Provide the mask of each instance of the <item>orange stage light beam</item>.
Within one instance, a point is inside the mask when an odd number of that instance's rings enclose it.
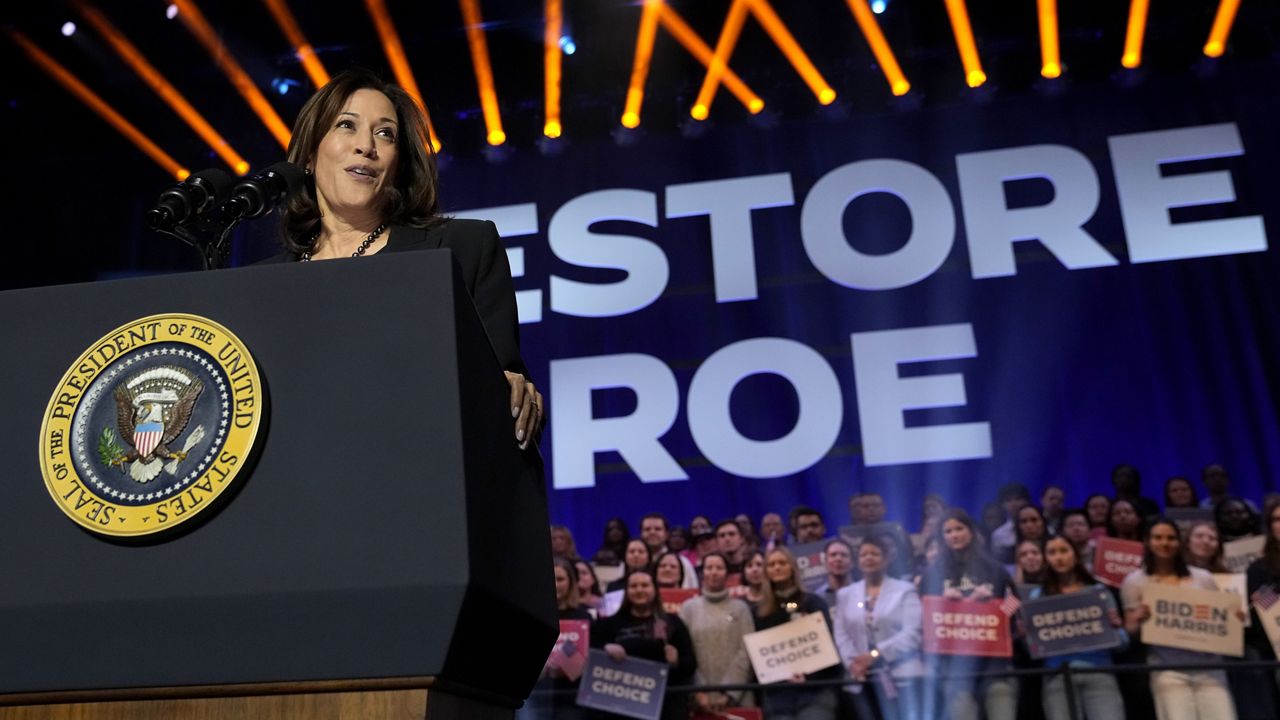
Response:
[[[890,86],[891,92],[896,96],[902,96],[910,90],[910,84],[905,77],[891,49],[866,0],[846,0],[883,73]]]
[[[80,0],[73,0],[72,4],[85,18],[108,42],[117,53],[154,92],[163,100],[239,175],[247,173],[250,166],[186,99],[141,53],[98,9]]]
[[[16,29],[7,29],[10,38],[43,70],[151,158],[167,172],[180,181],[188,177],[191,173],[153,142],[65,68]]]
[[[640,110],[643,102],[644,86],[649,70],[663,0],[644,0],[633,65],[621,123],[624,127],[631,128],[638,127],[640,120]]]
[[[429,114],[411,70],[402,44],[383,0],[365,0],[366,7],[373,21],[388,60],[397,81],[418,104],[426,119],[429,141],[434,151],[438,152],[441,148],[441,144],[437,136]]]
[[[1135,69],[1140,66],[1142,57],[1143,43],[1149,7],[1149,0],[1131,0],[1130,10],[1123,53],[1121,61],[1123,67],[1130,69]]]
[[[545,85],[544,100],[545,110],[544,135],[549,138],[559,138],[562,132],[560,106],[562,52],[559,44],[563,25],[563,13],[562,0],[544,0],[544,81]]]
[[[1042,61],[1041,75],[1047,79],[1053,79],[1059,77],[1062,72],[1059,44],[1059,32],[1056,0],[1037,0],[1037,4]]]
[[[836,94],[816,68],[783,23],[767,0],[748,0],[753,14],[799,74],[822,105],[828,105],[835,100]]]
[[[249,76],[232,56],[192,0],[173,0],[178,7],[180,19],[205,48],[236,89],[262,121],[281,146],[287,148],[291,132]]]
[[[965,72],[966,82],[969,87],[975,88],[985,83],[987,77],[982,68],[967,10],[964,0],[944,0]]]
[[[482,18],[478,0],[459,0],[479,90],[482,111],[487,133],[487,140],[490,145],[497,146],[505,143],[506,135],[503,129]]]
[[[704,66],[709,68],[713,57],[713,51],[687,24],[677,12],[664,4],[661,11],[660,20],[663,27]],[[726,65],[723,69],[723,81],[726,88],[740,100],[750,113],[757,114],[765,108],[765,102],[747,86],[732,69]]]
[[[313,84],[318,89],[328,83],[330,76],[317,56],[313,47],[305,38],[294,16],[286,4],[284,0],[263,0],[278,25],[294,49],[295,55],[302,64]]]
[[[1225,51],[1226,43],[1234,22],[1240,2],[1240,0],[1221,0],[1207,41],[1204,47],[1203,51],[1206,56],[1214,58],[1220,57]]]
[[[710,105],[732,52],[737,42],[749,11],[748,0],[734,0],[725,19],[716,47],[703,82],[690,113],[694,119],[704,120],[708,117]]]

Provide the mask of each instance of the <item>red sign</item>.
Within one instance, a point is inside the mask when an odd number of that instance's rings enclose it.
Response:
[[[731,707],[723,710],[718,713],[713,713],[696,710],[690,715],[690,720],[764,720],[763,711],[759,708],[745,708]]]
[[[1143,562],[1144,548],[1142,542],[1122,540],[1108,537],[1096,539],[1093,573],[1098,580],[1114,587],[1119,587],[1126,575],[1142,567]]]
[[[569,681],[576,680],[583,672],[589,645],[589,632],[590,622],[586,620],[559,620],[560,632],[547,663],[549,667],[558,667]]]
[[[1003,609],[1004,600],[998,599],[982,601],[952,600],[936,596],[922,596],[924,651],[931,654],[995,657],[1012,657],[1012,651],[1009,615]]]
[[[678,614],[680,607],[685,601],[698,596],[700,591],[695,588],[683,588],[677,589],[667,588],[659,589],[660,597],[664,611],[669,614]]]

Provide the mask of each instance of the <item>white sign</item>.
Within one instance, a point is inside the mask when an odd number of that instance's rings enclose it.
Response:
[[[1244,573],[1251,563],[1262,556],[1265,539],[1264,535],[1255,535],[1228,542],[1223,545],[1223,563],[1229,571],[1235,573]]]
[[[1153,583],[1142,587],[1142,602],[1150,608],[1151,616],[1142,624],[1141,639],[1148,644],[1239,657],[1243,657],[1243,621],[1238,617],[1239,601],[1235,595],[1218,591]]]
[[[1219,590],[1237,595],[1240,599],[1240,608],[1245,613],[1244,627],[1250,627],[1251,621],[1247,589],[1247,579],[1244,573],[1213,573],[1213,578]]]
[[[777,627],[745,635],[744,642],[759,682],[764,684],[790,679],[795,673],[808,674],[839,664],[840,660],[830,630],[822,613],[812,613]]]

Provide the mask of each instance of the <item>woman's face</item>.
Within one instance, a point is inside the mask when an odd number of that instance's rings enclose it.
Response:
[[[710,522],[707,518],[699,516],[690,521],[689,531],[691,535],[695,536],[708,533],[712,530]]]
[[[1087,519],[1081,515],[1071,515],[1064,519],[1062,529],[1062,535],[1074,543],[1081,544],[1086,542],[1089,537],[1090,531],[1089,525]]]
[[[936,539],[932,539],[926,542],[924,553],[925,559],[927,564],[932,564],[937,558],[939,551],[939,544]]]
[[[753,586],[758,586],[763,582],[764,576],[764,562],[763,557],[757,554],[752,556],[745,565],[743,571],[743,578],[746,584]]]
[[[936,499],[929,499],[924,502],[923,507],[923,512],[925,517],[936,518],[944,514],[946,509],[944,504],[940,501]]]
[[[945,521],[943,525],[943,539],[947,546],[953,551],[960,552],[968,548],[972,541],[972,533],[967,525],[959,520],[953,518]]]
[[[1194,494],[1193,489],[1189,482],[1185,480],[1174,480],[1169,483],[1167,490],[1167,500],[1170,506],[1175,507],[1190,507],[1193,503]]]
[[[565,555],[569,550],[571,543],[568,533],[562,530],[551,530],[551,543],[553,554],[558,555]]]
[[[625,564],[628,568],[635,569],[643,568],[647,566],[649,561],[649,554],[643,541],[636,539],[629,542],[626,548],[625,557]]]
[[[1153,527],[1149,533],[1147,543],[1155,557],[1162,560],[1170,560],[1177,556],[1181,549],[1177,531],[1172,525],[1162,523]]]
[[[395,107],[383,93],[370,89],[359,89],[350,96],[318,145],[313,162],[318,205],[322,216],[330,216],[334,212],[353,215],[380,212],[385,192],[394,183],[399,129]]]
[[[668,549],[674,552],[679,552],[685,550],[688,546],[688,538],[684,531],[679,529],[675,529],[670,532],[667,543]]]
[[[615,544],[621,542],[625,535],[623,526],[619,522],[611,521],[606,526],[606,538],[609,543]]]
[[[1045,550],[1045,561],[1053,572],[1059,575],[1064,575],[1074,569],[1076,565],[1077,557],[1074,545],[1064,537],[1058,537],[1048,541]]]
[[[564,568],[556,564],[554,568],[556,598],[558,602],[565,602],[568,596],[572,581]]]
[[[584,562],[579,562],[575,564],[578,576],[578,585],[581,594],[585,595],[589,593],[595,581],[594,575],[589,566]]]
[[[1088,501],[1086,508],[1088,515],[1090,524],[1095,527],[1105,525],[1110,507],[1110,502],[1105,496],[1095,496]]]
[[[681,581],[681,566],[677,557],[672,554],[666,554],[659,561],[656,570],[657,581],[660,586],[667,587],[671,587],[678,586]]]
[[[653,578],[647,572],[635,572],[628,577],[626,592],[627,599],[633,606],[648,607],[653,604],[656,594]]]
[[[704,559],[702,567],[702,587],[712,592],[720,592],[725,588],[727,580],[727,568],[723,559],[718,556],[712,556]]]
[[[772,553],[766,558],[765,572],[770,582],[777,586],[787,587],[794,582],[791,564],[786,555],[782,553]]]
[[[1204,523],[1193,528],[1188,538],[1188,550],[1195,558],[1206,560],[1212,558],[1217,552],[1219,545],[1218,532],[1211,526]]]
[[[878,573],[882,571],[884,566],[884,558],[880,548],[874,544],[866,543],[860,546],[858,557],[858,565],[861,572],[865,575]]]
[[[1273,509],[1270,516],[1269,526],[1271,535],[1278,540],[1280,540],[1280,506]]]
[[[1222,510],[1222,518],[1224,527],[1228,528],[1235,532],[1244,532],[1248,530],[1249,520],[1249,508],[1241,501],[1233,499],[1226,501]]]
[[[1132,504],[1126,501],[1118,500],[1112,505],[1110,515],[1112,524],[1117,531],[1125,533],[1130,533],[1137,531],[1139,524],[1139,518]]]
[[[1025,507],[1018,513],[1018,527],[1022,537],[1032,539],[1042,539],[1045,535],[1045,524],[1039,513],[1033,508],[1029,507]]]
[[[1016,557],[1018,567],[1021,568],[1024,574],[1030,573],[1032,574],[1039,573],[1044,567],[1044,556],[1040,548],[1036,543],[1030,542],[1023,542],[1018,546]]]

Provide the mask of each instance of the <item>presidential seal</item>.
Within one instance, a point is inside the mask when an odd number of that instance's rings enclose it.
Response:
[[[264,399],[256,365],[243,343],[225,327],[205,318],[182,313],[145,317],[115,329],[90,347],[68,370],[54,392],[43,418],[40,440],[41,469],[51,497],[72,520],[93,533],[117,537],[139,537],[169,531],[205,511],[231,486],[247,464],[263,417]]]

